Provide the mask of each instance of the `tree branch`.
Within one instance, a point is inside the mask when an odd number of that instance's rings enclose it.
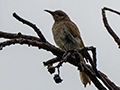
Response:
[[[86,64],[83,64],[83,66],[84,70],[83,68],[84,71],[90,78],[96,87],[100,90],[108,90],[103,86],[102,85],[97,78],[97,77],[107,86],[109,90],[120,90],[118,86],[117,87],[114,83],[110,83],[107,81],[111,81],[111,80],[107,78],[106,80],[106,78],[105,76],[104,78],[105,74],[100,74],[103,72],[96,70],[98,71],[94,71],[94,69],[90,66]],[[79,67],[77,61],[73,58],[67,58],[67,60],[66,61],[71,64],[79,68],[82,68],[80,67]],[[57,62],[60,62],[60,60],[55,58],[55,62],[54,59],[49,60],[43,63],[46,67],[47,66],[51,64],[52,65]],[[91,48],[92,47],[88,47],[84,48],[78,49],[79,52],[83,52],[85,50],[83,49],[89,48],[86,50],[90,50]]]
[[[107,83],[111,86],[113,90],[120,90],[120,87],[117,86],[111,81],[110,80],[105,74],[100,71],[97,72],[102,76],[103,79],[104,77],[104,81],[105,79]],[[111,90],[110,88],[109,90]]]
[[[30,22],[26,20],[25,20],[19,16],[15,13],[13,13],[13,15],[16,19],[24,24],[28,25],[28,26],[32,27],[39,37],[43,42],[46,42],[46,40],[44,36],[43,36],[41,31],[37,28],[35,24],[33,24]]]
[[[60,56],[65,52],[61,50],[60,49],[55,47],[55,46],[50,44],[46,42],[39,42],[34,40],[24,39],[20,38],[18,39],[13,39],[5,41],[6,42],[1,42],[0,45],[0,49],[1,49],[6,46],[12,45],[13,43],[13,45],[16,44],[22,44],[20,45],[27,44],[29,47],[30,45],[33,46],[38,47],[40,49],[41,48],[45,50],[50,51],[52,54],[53,52],[53,56],[54,55]]]
[[[120,12],[118,12],[109,8],[104,7],[102,10],[102,14],[104,25],[109,33],[113,38],[115,41],[119,46],[120,49],[120,40],[116,33],[115,33],[108,23],[106,16],[105,10],[107,10],[115,13],[119,15],[120,15]]]
[[[39,42],[40,41],[42,40],[38,38],[33,36],[27,35],[22,35],[20,32],[16,34],[15,33],[13,34],[14,33],[9,33],[0,31],[0,38],[11,39],[23,38],[24,39],[35,40]]]

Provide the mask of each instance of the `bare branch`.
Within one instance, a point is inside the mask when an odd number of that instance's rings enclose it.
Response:
[[[101,83],[97,78],[93,69],[88,65],[83,65],[84,67],[84,72],[89,76],[93,83],[97,88],[97,89],[102,90],[107,90]],[[93,72],[94,72],[94,73],[93,74]]]
[[[68,55],[65,55],[65,57],[66,59],[65,60],[67,62],[79,68],[80,70],[83,70],[83,72],[85,72],[90,78],[94,84],[99,90],[108,90],[100,83],[100,81],[97,79],[95,72],[94,72],[93,68],[90,65],[84,64],[82,63],[82,65],[83,67],[80,67],[78,66],[77,60],[75,60],[75,58],[66,58],[66,57],[69,57],[70,54],[70,52],[68,52]],[[47,66],[48,65],[48,66],[51,65],[51,63],[53,64],[53,62],[57,62],[55,58],[55,61],[52,59],[47,61],[47,62],[44,62],[44,64]],[[60,62],[58,65],[61,66],[61,64],[64,62],[61,63],[61,62],[63,59],[60,60],[58,59],[58,62]],[[81,69],[84,68],[84,69]],[[79,61],[79,60],[78,60]]]
[[[13,13],[13,16],[18,20],[24,24],[28,25],[28,26],[32,27],[39,37],[43,42],[46,42],[46,40],[41,31],[37,28],[35,24],[33,24],[30,22],[26,20],[25,20],[19,16],[15,13]]]
[[[111,82],[109,78],[108,80],[108,78],[105,74],[100,71],[98,71],[98,72],[104,79],[113,89],[114,90],[120,90],[120,87],[116,86],[112,81]],[[110,88],[110,90],[111,90],[111,89]]]
[[[102,85],[96,77],[97,77],[107,86],[109,90],[120,90],[119,87],[118,87],[113,83],[111,84],[107,81],[109,80],[110,81],[108,78],[107,80],[104,76],[106,75],[101,74],[100,71],[97,71],[97,68],[95,72],[94,69],[90,66],[86,64],[81,65],[83,66],[84,69],[81,69],[81,68],[83,68],[78,66],[78,62],[74,59],[76,58],[68,58],[64,61],[66,61],[73,65],[77,67],[81,70],[85,70],[83,71],[89,76],[96,87],[100,90],[108,90],[104,88],[106,87],[103,87]],[[44,61],[45,66],[58,62],[59,62],[63,59],[60,60],[60,57],[59,59],[55,58],[53,59],[49,60],[45,62]],[[91,52],[93,47],[87,47],[85,48],[78,49],[79,52],[83,52],[85,50],[83,49],[91,50]],[[92,56],[96,58],[96,55],[96,54],[92,54],[95,55],[95,56]],[[92,58],[87,58],[90,59],[92,60]],[[95,53],[97,52],[92,52]],[[54,60],[55,59],[55,62]],[[115,89],[116,88],[118,89]]]
[[[14,33],[9,33],[0,31],[0,38],[11,39],[15,39],[20,38],[32,40],[40,41],[42,40],[38,38],[33,36],[27,35],[22,35],[20,32],[16,34],[15,33],[13,34]]]
[[[44,60],[43,64],[44,66],[48,66],[49,64],[52,65],[55,63],[59,62],[60,60],[61,62],[61,58],[60,57],[56,57],[54,58],[53,58],[49,60],[48,60],[45,62]]]
[[[4,42],[1,42],[0,45],[0,49],[1,49],[6,46],[12,45],[13,43],[13,45],[16,44],[22,44],[20,45],[27,44],[29,47],[30,45],[33,46],[38,47],[40,49],[41,48],[45,50],[49,51],[55,55],[60,56],[64,53],[63,51],[58,48],[57,48],[53,45],[50,44],[46,42],[39,42],[34,40],[24,39],[20,38],[18,39],[14,39],[8,40]]]
[[[106,16],[105,10],[107,10],[115,13],[119,15],[120,15],[120,12],[118,12],[109,8],[104,7],[102,10],[102,14],[104,25],[109,33],[113,38],[115,41],[119,46],[120,49],[120,40],[116,33],[115,33],[108,23]]]

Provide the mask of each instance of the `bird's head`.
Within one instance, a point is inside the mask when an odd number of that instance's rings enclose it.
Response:
[[[70,19],[66,13],[60,10],[53,11],[47,10],[43,10],[51,14],[52,15],[55,22],[65,20],[70,20]]]

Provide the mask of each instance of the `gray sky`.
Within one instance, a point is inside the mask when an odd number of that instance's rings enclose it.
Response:
[[[120,74],[119,65],[120,61],[119,60],[119,54],[120,52],[117,45],[116,44],[108,33],[103,25],[101,13],[101,8],[105,6],[120,11],[120,0],[0,0],[0,31],[11,32],[15,33],[20,32],[24,33],[22,34],[32,35],[36,36],[36,34],[32,29],[25,25],[24,25],[16,20],[12,17],[12,13],[15,12],[19,15],[28,20],[34,23],[40,28],[42,32],[45,36],[48,41],[55,45],[54,41],[52,36],[51,29],[53,22],[53,20],[51,16],[47,13],[43,11],[44,9],[55,10],[59,9],[65,11],[75,23],[76,23],[80,30],[82,37],[83,40],[86,46],[95,46],[97,49],[97,59],[98,69],[99,69],[109,76],[109,78],[113,81],[118,85],[120,84],[120,80],[119,78]],[[63,78],[63,82],[62,83],[58,85],[54,82],[52,78],[53,76],[48,73],[46,68],[43,66],[42,62],[49,59],[54,57],[51,53],[34,47],[29,47],[26,45],[11,45],[13,46],[6,47],[1,51],[0,52],[0,90],[79,90],[83,90],[84,88],[79,79],[79,74],[76,67],[73,66],[69,64],[64,64],[62,68],[61,69],[61,77]],[[118,15],[111,13],[108,12],[107,14],[110,24],[115,31],[118,35],[120,33],[119,28],[120,30],[120,18]],[[84,90],[96,90],[96,89],[92,83],[91,86],[86,86],[88,87]],[[0,39],[1,41],[4,39]]]

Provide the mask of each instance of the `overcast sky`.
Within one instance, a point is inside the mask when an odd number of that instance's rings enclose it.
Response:
[[[120,60],[119,61],[120,56],[120,52],[117,45],[116,44],[108,33],[103,25],[101,12],[101,8],[105,6],[120,11],[120,0],[0,0],[0,31],[10,32],[12,33],[16,33],[20,32],[24,34],[37,36],[35,32],[29,27],[25,25],[13,18],[12,13],[15,12],[22,17],[36,24],[45,36],[47,40],[51,43],[55,45],[54,41],[52,36],[51,29],[53,22],[53,20],[49,13],[44,12],[44,9],[53,10],[57,10],[59,9],[64,11],[70,16],[71,20],[75,22],[79,28],[82,38],[86,46],[95,46],[97,49],[97,61],[98,69],[102,71],[113,81],[118,85],[120,85],[120,77],[119,79],[120,73],[120,64],[119,66]],[[26,45],[22,45],[16,44],[18,45],[13,45],[6,47],[1,51],[0,52],[0,90],[84,90],[84,88],[79,79],[79,74],[76,67],[73,66],[69,64],[64,64],[62,68],[61,69],[61,77],[63,78],[63,82],[60,84],[56,84],[53,80],[53,75],[50,75],[47,71],[46,67],[43,66],[42,62],[54,57],[51,53],[44,50],[40,50],[37,48],[33,47],[29,47]],[[120,34],[120,16],[117,15],[109,12],[107,12],[107,16],[110,24],[117,34]],[[85,90],[96,90],[96,89],[92,83],[91,86],[87,86]],[[1,41],[4,39],[0,39]]]

